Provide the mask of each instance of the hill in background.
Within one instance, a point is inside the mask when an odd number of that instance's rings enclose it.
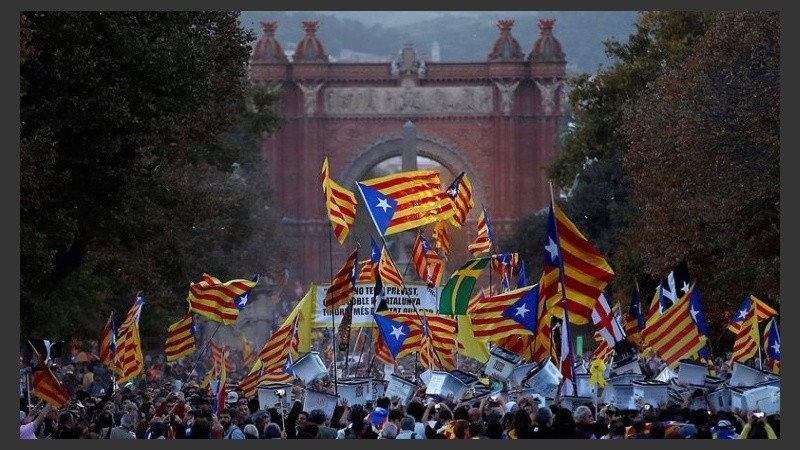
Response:
[[[609,39],[625,42],[634,30],[637,11],[500,11],[496,12],[442,11],[383,11],[379,12],[361,11],[318,12],[313,11],[243,11],[241,15],[242,25],[256,31],[257,37],[261,36],[260,21],[278,21],[277,38],[288,51],[304,36],[301,21],[316,20],[320,22],[318,34],[330,56],[336,59],[390,60],[406,44],[411,44],[422,57],[430,60],[434,43],[438,44],[441,62],[481,61],[486,59],[499,32],[496,25],[498,19],[512,19],[516,21],[512,33],[526,53],[530,52],[532,45],[540,35],[538,20],[545,18],[556,19],[554,34],[562,44],[568,63],[568,71],[572,74],[580,72],[594,73],[601,67],[612,63],[605,54],[603,42]]]

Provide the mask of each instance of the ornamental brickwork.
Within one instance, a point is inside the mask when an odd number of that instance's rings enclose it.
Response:
[[[519,46],[511,33],[513,21],[498,21],[500,35],[494,43],[487,42],[488,57],[483,62],[430,62],[419,57],[411,44],[403,47],[392,61],[363,63],[331,62],[316,32],[320,24],[302,22],[307,34],[302,40],[303,60],[290,60],[275,54],[281,47],[274,38],[276,23],[264,23],[265,34],[254,48],[250,68],[252,82],[282,90],[280,113],[288,120],[284,128],[263,140],[262,153],[269,163],[275,206],[283,212],[287,232],[295,253],[287,256],[286,264],[295,280],[324,283],[330,281],[329,228],[319,178],[323,157],[329,157],[331,179],[356,192],[354,182],[365,178],[368,171],[387,158],[402,156],[402,126],[410,121],[416,128],[416,154],[435,160],[452,173],[466,172],[473,185],[475,205],[465,229],[474,238],[476,219],[482,205],[488,209],[496,239],[509,236],[517,219],[548,206],[549,192],[545,167],[550,163],[564,112],[566,61],[560,44],[553,34],[553,20],[540,20],[541,37],[535,42]],[[337,271],[355,243],[348,239],[342,247],[333,237],[333,272]],[[520,59],[519,49],[530,50]],[[445,187],[453,180],[442,176]],[[361,242],[366,255],[369,242]]]

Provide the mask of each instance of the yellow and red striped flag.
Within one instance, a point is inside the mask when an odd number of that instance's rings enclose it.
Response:
[[[323,304],[326,309],[334,310],[353,299],[357,269],[356,264],[358,256],[359,245],[357,243],[356,247],[346,260],[344,264],[333,278],[324,298]]]
[[[211,351],[213,366],[219,369],[221,364],[223,360],[223,352],[227,352],[229,350],[227,346],[223,348],[218,345],[212,340],[209,345]],[[229,360],[228,358],[224,358],[225,363],[227,371],[234,371],[234,365],[233,361]]]
[[[37,350],[33,344],[28,341],[33,350],[36,360],[36,364],[32,367],[31,371],[33,390],[36,396],[50,404],[55,408],[62,408],[70,399],[70,395],[67,389],[52,372],[45,362],[43,357]]]
[[[566,289],[566,295],[569,320],[572,324],[581,325],[589,323],[597,299],[614,276],[614,272],[600,253],[583,235],[556,204],[551,201],[547,229],[543,274],[540,281],[540,294],[546,302],[546,307],[550,313],[559,318],[563,315],[563,305],[562,290]]]
[[[403,279],[387,250],[385,246],[382,250],[378,272],[384,285],[389,284],[401,288],[403,287]]]
[[[756,311],[756,317],[758,324],[778,314],[777,310],[768,305],[763,301],[753,295],[749,295],[741,306],[732,320],[731,324],[726,328],[734,333],[738,333],[749,310],[755,307]]]
[[[608,342],[599,332],[600,331],[595,331],[593,337],[598,346],[593,350],[593,355],[594,359],[598,359],[605,362],[614,349],[610,346]]]
[[[190,285],[188,297],[189,307],[191,311],[214,321],[227,325],[234,323],[238,318],[239,310],[236,305],[235,300],[250,291],[258,282],[257,280],[235,279],[223,283],[219,279],[204,273],[202,281]]]
[[[461,172],[450,185],[446,191],[453,204],[454,210],[454,214],[449,220],[456,228],[461,228],[465,222],[467,215],[474,205],[471,182],[469,180],[465,172]]]
[[[676,367],[681,359],[690,358],[706,344],[707,339],[700,331],[692,316],[690,309],[690,296],[685,295],[661,314],[652,324],[648,324],[643,333],[643,338],[646,347],[650,347],[660,354],[665,364],[671,368]]]
[[[454,365],[456,325],[456,320],[444,316],[432,314],[425,314],[429,331],[431,348],[436,350],[447,366]],[[385,311],[381,315],[409,327],[409,334],[404,340],[396,356],[398,359],[411,353],[423,351],[423,326],[419,316],[414,313],[400,313]],[[392,355],[387,348],[376,350],[377,353]],[[377,345],[387,346],[382,338]]]
[[[265,372],[275,368],[279,368],[284,367],[288,358],[292,356],[292,343],[295,338],[298,319],[291,322],[286,323],[273,333],[259,352],[258,358],[265,368]]]
[[[450,244],[447,228],[447,221],[440,221],[435,223],[432,235],[433,240],[436,242],[436,247],[441,251],[442,259],[447,260],[449,252]]]
[[[254,363],[246,376],[240,380],[237,389],[241,390],[247,398],[256,395],[260,377],[263,373],[263,365],[260,360],[256,359]]]
[[[117,340],[118,349],[117,368],[117,383],[121,384],[125,383],[140,374],[144,372],[144,362],[138,326],[138,322],[134,320],[130,324]]]
[[[554,362],[558,362],[556,347],[552,342],[552,326],[553,316],[542,299],[541,292],[541,283],[545,273],[543,273],[539,283],[540,289],[540,294],[538,307],[537,332],[533,344],[533,360],[538,363],[545,361],[550,357]]]
[[[440,285],[443,277],[444,267],[444,263],[435,251],[430,246],[426,239],[419,233],[412,247],[411,256],[412,263],[419,277],[431,287],[436,287]]]
[[[754,357],[757,353],[760,346],[760,339],[756,309],[752,306],[741,322],[733,348],[732,357],[732,361],[744,363],[749,359]]]
[[[168,328],[168,333],[165,345],[166,360],[169,362],[175,361],[185,356],[192,354],[196,351],[196,345],[195,330],[193,318],[191,311],[187,311],[182,319],[172,324]]]
[[[357,186],[363,198],[375,226],[381,237],[418,227],[426,224],[448,219],[454,214],[455,209],[447,193],[441,191],[439,172],[434,170],[420,170],[416,171],[408,171],[357,182]]]
[[[470,318],[475,338],[481,341],[499,340],[511,335],[524,334],[536,334],[538,322],[538,285],[532,285],[482,298],[470,313]]]
[[[208,371],[205,377],[199,385],[199,389],[205,389],[210,391],[210,381],[217,377],[218,369],[217,365],[212,365]]]
[[[242,336],[242,366],[244,367],[248,367],[253,365],[257,359],[257,355],[255,352],[251,342],[247,338],[243,333]]]
[[[493,236],[490,223],[484,208],[479,215],[477,225],[477,235],[474,241],[468,245],[468,251],[475,257],[488,252],[489,254],[493,240]]]
[[[127,313],[125,319],[122,324],[118,327],[117,332],[117,336],[124,334],[128,327],[135,322],[138,324],[144,302],[144,299],[142,295],[142,291],[137,292],[137,293],[132,306]]]
[[[117,351],[116,338],[116,327],[114,319],[113,311],[112,311],[102,333],[100,340],[100,350],[99,361],[107,367],[113,369],[116,364]]]
[[[321,174],[321,178],[327,213],[332,226],[333,231],[336,236],[338,241],[343,244],[355,219],[357,202],[353,192],[343,187],[331,179],[329,175],[329,165],[327,155],[323,162]]]

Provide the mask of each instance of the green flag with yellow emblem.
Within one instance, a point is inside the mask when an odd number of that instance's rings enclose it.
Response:
[[[439,306],[439,314],[444,315],[466,315],[469,301],[476,282],[482,271],[487,265],[490,259],[488,256],[469,260],[457,270],[453,274],[442,290]]]

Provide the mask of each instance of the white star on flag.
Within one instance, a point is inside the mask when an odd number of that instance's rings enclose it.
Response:
[[[545,248],[546,250],[550,255],[550,259],[554,261],[558,258],[558,247],[554,241],[553,242],[552,238],[548,238],[548,244]]]
[[[516,308],[517,312],[514,314],[524,318],[526,313],[530,311],[531,310],[527,309],[525,304],[523,304]]]
[[[402,327],[398,327],[392,326],[392,331],[390,334],[395,337],[396,340],[399,340],[401,336],[405,335],[404,334],[402,331]]]
[[[392,208],[388,203],[387,199],[385,198],[381,198],[376,206],[378,208],[382,208],[384,212],[384,213],[388,210]]]

